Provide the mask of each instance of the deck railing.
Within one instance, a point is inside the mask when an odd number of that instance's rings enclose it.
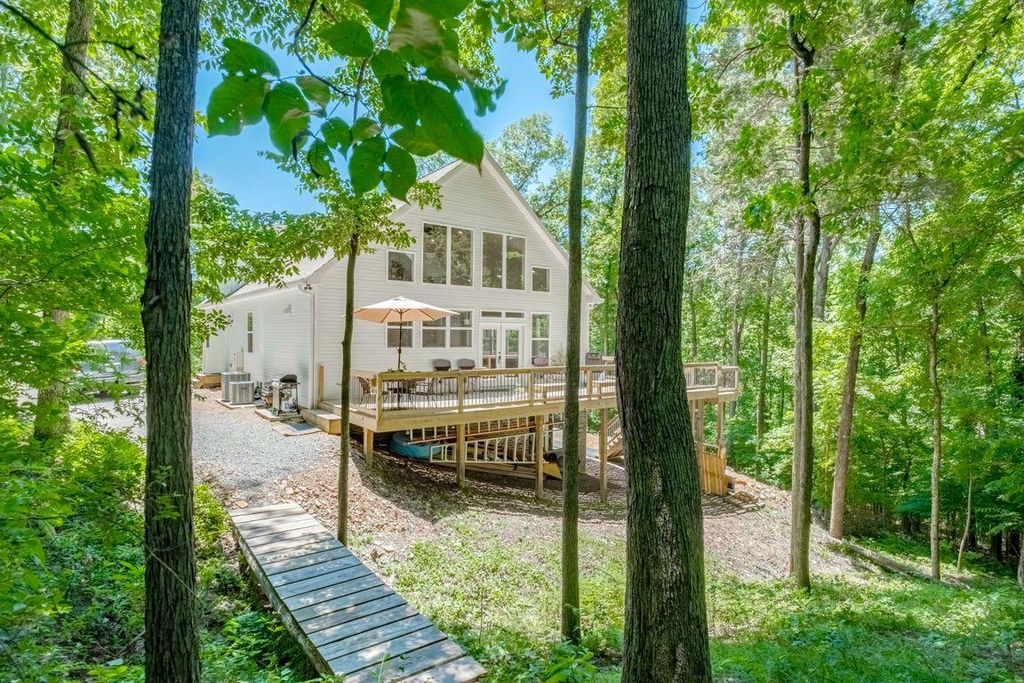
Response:
[[[412,410],[446,412],[460,412],[485,408],[563,404],[565,396],[566,372],[564,366],[506,369],[492,369],[453,371],[379,372],[353,371],[361,389],[357,409],[380,417],[384,412]],[[694,363],[683,366],[689,392],[736,392],[739,383],[738,368],[711,363]],[[615,364],[581,365],[579,381],[579,396],[581,401],[596,400],[614,397],[616,393]]]

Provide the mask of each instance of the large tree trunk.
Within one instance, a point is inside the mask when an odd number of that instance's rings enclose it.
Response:
[[[349,461],[350,457],[350,420],[349,409],[351,393],[351,353],[354,304],[355,270],[360,238],[357,230],[350,238],[349,251],[346,263],[346,294],[344,320],[345,324],[343,335],[341,389],[341,413],[337,510],[337,538],[342,544],[347,544]],[[371,462],[372,454],[364,453],[364,458],[367,463]],[[376,389],[381,392],[381,386]]]
[[[828,281],[830,272],[830,262],[834,248],[838,241],[838,234],[826,234],[821,241],[819,260],[817,265],[813,317],[819,320],[824,320]]]
[[[83,82],[87,76],[88,47],[95,13],[93,0],[70,0],[64,41],[63,64],[59,93],[60,97],[54,140],[53,162],[55,183],[60,183],[59,179],[71,163],[72,158],[67,147],[67,139],[79,129],[75,119],[75,113],[84,93]],[[33,430],[35,439],[44,440],[61,436],[69,430],[70,422],[66,385],[67,377],[58,377],[37,388],[37,402]],[[54,309],[46,313],[55,327],[61,327],[70,315],[66,310]]]
[[[568,200],[569,292],[566,349],[566,382],[563,438],[564,442],[562,546],[562,591],[561,620],[563,637],[576,644],[580,641],[578,520],[579,514],[579,478],[582,447],[585,458],[585,436],[581,438],[581,427],[585,429],[579,408],[582,272],[582,190],[586,145],[589,66],[589,41],[592,10],[588,5],[580,14],[576,44],[575,123]]]
[[[933,423],[933,453],[931,473],[931,514],[929,534],[931,561],[931,577],[936,580],[940,580],[939,536],[940,510],[940,476],[942,453],[942,430],[943,420],[942,411],[943,397],[939,379],[938,338],[940,319],[940,312],[937,291],[932,298],[928,343],[929,353],[929,378],[932,395]]]
[[[686,81],[686,3],[663,0],[636,0],[627,4],[627,117],[625,195],[621,248],[617,368],[620,414],[627,461],[627,578],[622,681],[626,683],[698,682],[711,680],[705,596],[701,498],[697,458],[686,399],[681,353],[681,312],[689,190],[690,115]]]
[[[159,58],[150,180],[150,212],[145,237],[147,256],[147,276],[141,304],[147,357],[147,453],[145,503],[145,669],[147,682],[188,682],[200,680],[200,648],[195,600],[196,587],[193,518],[193,475],[191,457],[190,321],[191,299],[190,238],[190,203],[199,21],[199,0],[166,0],[161,11]]]
[[[880,230],[876,228],[868,236],[859,275],[855,297],[857,317],[850,340],[839,420],[836,458],[830,517],[830,534],[833,538],[842,539],[844,534],[845,499],[849,466],[850,442],[852,431],[857,379],[859,368],[860,353],[863,339],[863,326],[867,309],[867,296],[866,287],[880,235]]]
[[[800,109],[800,129],[797,141],[797,167],[803,205],[796,219],[795,279],[796,289],[794,317],[795,338],[794,389],[794,445],[792,469],[790,573],[797,585],[810,589],[809,544],[813,474],[813,339],[812,314],[816,256],[820,238],[821,220],[810,183],[810,156],[812,140],[812,119],[808,92],[803,88],[807,70],[813,66],[815,53],[797,33],[791,16],[789,23],[789,42],[795,53],[794,68],[796,79],[795,93]]]

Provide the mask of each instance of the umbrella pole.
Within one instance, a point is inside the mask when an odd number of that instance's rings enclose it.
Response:
[[[397,369],[400,373],[402,370],[401,364],[401,360],[403,337],[404,325],[403,318],[403,314],[401,311],[399,314],[399,332],[398,355],[398,360]]]

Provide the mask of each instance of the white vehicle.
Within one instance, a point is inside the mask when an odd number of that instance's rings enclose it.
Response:
[[[90,384],[106,385],[115,384],[140,384],[145,376],[145,360],[143,354],[129,346],[126,340],[99,340],[86,343],[93,353],[94,359],[83,362],[77,369],[78,376]]]

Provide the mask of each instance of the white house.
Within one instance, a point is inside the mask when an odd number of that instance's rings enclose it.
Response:
[[[380,371],[396,368],[396,348],[402,333],[403,363],[410,370],[431,370],[433,359],[472,360],[478,368],[525,367],[544,357],[554,366],[564,359],[567,319],[568,257],[493,158],[486,153],[480,171],[465,162],[453,162],[423,178],[440,186],[441,210],[401,203],[391,217],[404,224],[415,242],[407,249],[378,248],[374,253],[359,256],[356,267],[355,307],[360,307],[399,295],[459,312],[456,316],[433,323],[407,323],[403,329],[358,320],[353,324],[353,370]],[[340,398],[341,354],[345,292],[345,264],[332,256],[300,263],[298,272],[281,287],[247,283],[214,307],[230,316],[230,324],[206,342],[203,354],[203,372],[247,370],[255,381],[271,381],[287,374],[298,375],[300,405],[309,407],[318,395],[328,400]],[[590,307],[600,300],[586,281],[583,286],[581,350],[585,351]],[[322,365],[323,387],[316,386]]]

